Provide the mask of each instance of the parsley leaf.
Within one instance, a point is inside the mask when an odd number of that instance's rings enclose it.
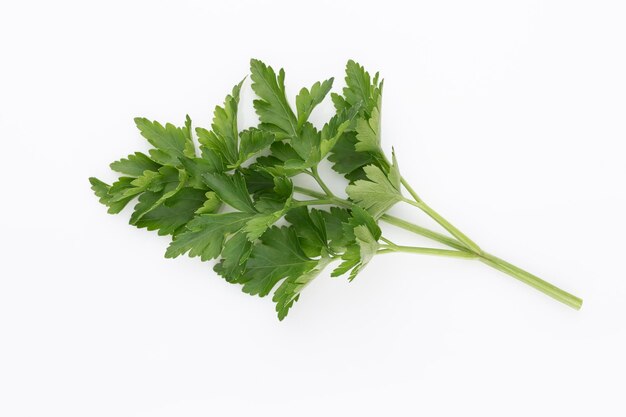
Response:
[[[204,261],[218,257],[221,253],[224,241],[230,235],[240,230],[253,215],[248,213],[232,212],[233,213],[204,214],[194,217],[187,225],[185,231],[176,236],[169,246],[166,252],[166,257],[170,258],[174,258],[188,252],[191,257],[198,256]]]
[[[372,114],[369,119],[359,118],[357,121],[356,128],[357,136],[356,134],[357,142],[354,149],[358,152],[373,152],[377,153],[380,152],[380,113],[378,107],[376,107],[372,110]]]
[[[231,167],[236,167],[240,166],[255,154],[271,145],[275,139],[274,135],[268,132],[255,128],[251,128],[241,132],[240,137],[241,140],[238,158],[236,162]]]
[[[152,209],[145,213],[133,223],[140,228],[146,228],[149,230],[157,230],[159,235],[174,235],[192,219],[194,218],[196,210],[202,206],[205,200],[204,191],[188,187],[183,187],[173,195]]]
[[[256,212],[246,186],[244,178],[242,174],[237,172],[231,175],[219,173],[206,172],[202,177],[204,181],[217,195],[222,201],[236,209],[245,212],[252,213]]]
[[[161,166],[146,155],[140,152],[136,152],[124,158],[110,164],[111,169],[126,175],[134,177],[139,177],[146,171],[157,171]]]
[[[196,132],[198,136],[198,140],[203,147],[212,151],[218,155],[229,165],[234,165],[238,160],[238,137],[237,114],[240,92],[243,81],[233,87],[231,94],[226,96],[223,106],[215,106],[212,127],[212,131],[202,128],[197,128]]]
[[[353,60],[349,60],[346,66],[346,75],[345,79],[346,85],[343,90],[344,97],[336,96],[333,97],[333,101],[338,111],[342,110],[349,107],[358,105],[361,106],[361,113],[368,118],[381,99],[383,84],[381,80],[379,83],[379,75],[377,72],[372,79],[367,71],[360,65]]]
[[[308,119],[313,109],[322,102],[332,87],[334,79],[331,78],[321,83],[317,82],[312,86],[310,90],[306,88],[302,88],[296,98],[296,105],[298,116],[298,127],[301,127]]]
[[[129,177],[122,177],[115,183],[111,186],[94,177],[90,177],[91,188],[99,199],[99,202],[107,206],[108,208],[108,213],[113,214],[119,213],[131,201],[133,197],[119,198],[123,193],[127,189],[133,188],[131,183],[133,179]]]
[[[234,283],[238,282],[245,269],[246,263],[252,248],[252,244],[247,237],[245,233],[240,232],[233,235],[224,245],[221,255],[221,261],[214,266],[214,271],[216,272],[229,282]]]
[[[389,175],[377,166],[373,165],[369,165],[363,168],[366,178],[358,180],[348,186],[346,191],[350,198],[360,206],[368,210],[374,217],[378,217],[385,212],[395,204],[403,200],[401,189],[401,178],[398,170],[397,163],[394,156]]]
[[[351,217],[347,224],[344,224],[344,232],[351,237],[352,242],[342,256],[343,262],[332,272],[331,276],[336,277],[344,274],[350,271],[349,280],[353,280],[356,276],[369,262],[377,252],[379,247],[378,241],[382,235],[381,231],[373,217],[366,211],[357,207],[353,207]]]
[[[330,252],[328,245],[328,239],[326,231],[325,219],[322,211],[316,209],[308,210],[307,207],[298,207],[291,210],[286,214],[285,219],[293,226],[299,238],[300,243],[303,250],[308,256],[313,257],[320,256],[323,250]]]
[[[245,271],[242,275],[240,280],[243,284],[243,291],[252,295],[266,296],[281,279],[298,277],[310,271],[317,265],[317,261],[310,258],[302,251],[297,236],[293,227],[274,227],[268,229],[261,238],[259,243],[254,246],[247,261]]]
[[[169,165],[178,166],[180,157],[193,157],[195,153],[194,145],[186,128],[179,128],[169,123],[164,126],[155,121],[150,121],[145,118],[135,118],[135,122],[141,133],[155,148],[149,151],[151,158],[155,161],[163,165]]]
[[[315,279],[332,260],[329,258],[322,258],[313,268],[302,274],[298,275],[289,275],[276,290],[273,297],[273,300],[276,304],[276,310],[278,314],[278,319],[282,321],[287,315],[294,303],[299,300],[301,291]]]
[[[333,169],[337,172],[345,175],[348,180],[353,181],[366,178],[366,175],[363,169],[365,165],[371,165],[377,163],[376,158],[371,154],[367,152],[357,152],[355,146],[357,141],[355,132],[347,132],[340,137],[333,149],[331,154],[327,159],[333,163]]]
[[[284,80],[286,76],[282,68],[277,75],[271,67],[258,60],[252,58],[250,65],[252,84],[252,88],[260,99],[254,100],[254,107],[262,123],[263,128],[276,134],[277,139],[292,138],[297,137],[298,123],[295,115],[286,97]]]

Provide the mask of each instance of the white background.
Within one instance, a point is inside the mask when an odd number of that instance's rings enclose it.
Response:
[[[625,416],[626,329],[625,222],[626,7],[623,1],[320,1],[1,2],[0,11],[0,135],[2,190],[0,200],[0,416],[417,416]],[[133,127],[133,116],[181,123],[187,112],[197,125],[208,126],[213,108],[246,73],[251,56],[286,69],[289,93],[328,76],[336,76],[335,90],[341,87],[344,62],[351,57],[385,76],[383,139],[386,150],[395,147],[402,171],[422,197],[485,248],[585,298],[579,313],[488,267],[471,261],[401,255],[380,256],[352,283],[324,275],[311,285],[283,323],[276,319],[271,300],[247,296],[212,273],[211,266],[196,259],[163,259],[168,239],[127,225],[129,211],[110,217],[89,190],[88,176],[113,179],[107,163],[147,146]],[[242,126],[255,123],[248,83],[245,88]],[[397,241],[423,243],[394,229],[387,230]],[[397,206],[395,213],[419,221],[412,208]],[[315,116],[320,123],[333,111],[328,103]],[[329,181],[340,191],[341,181]]]

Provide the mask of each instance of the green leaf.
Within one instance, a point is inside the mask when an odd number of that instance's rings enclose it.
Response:
[[[110,164],[111,169],[126,175],[134,177],[139,177],[146,171],[157,171],[161,166],[161,165],[153,161],[146,155],[140,152],[136,152],[124,158]]]
[[[401,192],[400,177],[394,156],[394,162],[388,175],[375,165],[369,165],[363,168],[367,179],[365,180],[357,180],[346,188],[347,195],[356,203],[370,212],[374,217],[378,217],[395,204],[403,199]]]
[[[248,191],[257,198],[261,194],[270,191],[275,187],[274,176],[265,169],[265,167],[258,164],[252,164],[250,167],[241,169],[240,170],[244,177]]]
[[[378,104],[381,98],[383,83],[378,81],[379,77],[377,72],[372,80],[370,74],[360,65],[352,60],[349,60],[346,66],[346,76],[345,78],[346,86],[343,90],[344,99],[343,101],[333,98],[335,105],[338,110],[345,108],[346,103],[350,106],[354,106],[358,105],[362,106],[361,112],[365,117],[369,118],[373,110]]]
[[[379,247],[378,241],[372,234],[370,230],[365,225],[361,225],[354,228],[354,232],[359,249],[359,254],[360,258],[359,263],[351,272],[349,280],[353,280],[356,276],[376,254]]]
[[[134,224],[140,228],[146,228],[149,230],[158,230],[158,235],[174,235],[193,218],[197,209],[202,206],[205,200],[204,191],[188,187],[184,187],[155,207],[142,215]]]
[[[184,157],[193,157],[195,153],[194,145],[185,128],[179,128],[169,123],[164,126],[155,121],[153,122],[145,118],[135,118],[135,122],[141,133],[155,148],[149,151],[151,158],[159,164],[176,166],[179,165],[179,158]]]
[[[380,146],[381,141],[380,136],[380,114],[379,110],[376,106],[372,111],[372,116],[367,120],[363,118],[359,118],[356,123],[357,141],[354,148],[359,152],[367,152],[382,153]]]
[[[254,101],[254,107],[262,123],[263,128],[276,134],[277,139],[292,138],[297,136],[298,126],[297,120],[286,98],[284,80],[285,74],[281,68],[277,76],[273,69],[262,62],[253,58],[250,63],[251,69],[252,88],[260,99]]]
[[[130,224],[138,225],[139,220],[147,213],[155,209],[169,198],[176,194],[185,184],[187,176],[185,172],[170,166],[164,166],[159,169],[159,186],[144,192],[139,197],[139,201],[135,208],[130,220]]]
[[[283,216],[284,212],[281,208],[281,210],[274,212],[263,214],[259,214],[251,218],[241,230],[245,233],[248,240],[253,241],[257,239],[272,225],[280,219]]]
[[[273,300],[276,304],[276,309],[280,322],[284,319],[295,302],[299,300],[300,294],[304,288],[312,282],[323,270],[330,262],[332,258],[322,258],[314,268],[303,274],[298,276],[290,276],[285,279],[277,289],[273,296]]]
[[[249,256],[252,249],[252,244],[243,232],[240,232],[233,235],[225,244],[222,251],[220,262],[215,265],[213,269],[220,275],[225,278],[227,282],[235,283],[238,282],[245,269],[245,264]]]
[[[321,133],[321,141],[320,150],[322,158],[326,156],[335,146],[344,134],[355,128],[358,113],[361,106],[354,106],[349,109],[344,110],[338,113],[329,120],[324,126]]]
[[[110,196],[109,195],[110,186],[102,181],[94,177],[89,177],[89,181],[91,185],[91,188],[99,199],[99,202],[104,205],[109,205]]]
[[[342,275],[350,270],[349,281],[353,280],[369,262],[377,252],[379,245],[366,226],[358,226],[353,229],[356,236],[356,244],[349,247],[342,257],[343,261],[330,275],[334,277]]]
[[[350,270],[349,281],[353,280],[356,276],[369,262],[377,252],[379,247],[378,241],[381,236],[381,231],[373,217],[366,211],[358,207],[354,207],[351,213],[351,217],[348,223],[344,223],[344,233],[351,238],[352,242],[342,256],[343,261],[330,275],[334,277],[342,275]]]
[[[258,239],[267,229],[281,218],[289,208],[292,200],[293,190],[293,184],[290,179],[284,176],[278,176],[273,178],[274,187],[271,189],[267,189],[262,192],[257,193],[257,200],[255,204],[256,210],[262,213],[249,220],[243,230],[246,234],[248,239],[252,241]]]
[[[282,175],[291,177],[302,173],[302,170],[297,168],[287,168],[284,162],[277,158],[273,156],[265,156],[257,159],[268,173],[275,176],[278,176]],[[261,161],[258,160],[261,159]]]
[[[351,106],[343,97],[343,96],[336,93],[331,93],[331,99],[334,105],[337,112],[342,112],[351,108]]]
[[[291,160],[301,161],[302,159],[293,147],[293,146],[288,143],[284,142],[276,142],[271,145],[270,149],[271,153],[270,156],[274,157],[278,159],[283,162]],[[261,162],[261,157],[256,161]]]
[[[273,212],[281,209],[285,206],[292,196],[293,192],[293,182],[286,176],[281,174],[271,173],[264,167],[255,164],[248,169],[242,170],[248,189],[253,195],[255,202],[255,208],[260,212]]]
[[[293,181],[286,176],[275,176],[273,180],[274,184],[273,191],[281,200],[286,201],[292,196],[293,192]]]
[[[257,211],[265,213],[282,211],[285,207],[289,205],[291,201],[293,193],[293,183],[289,178],[283,175],[273,176],[272,188],[265,188],[263,191],[259,190],[255,195],[255,207]]]
[[[382,233],[374,217],[367,211],[355,205],[350,211],[350,217],[347,223],[348,224],[344,223],[344,233],[352,239],[356,238],[352,231],[355,227],[363,225],[366,226],[373,236],[378,240]]]
[[[225,172],[227,169],[226,165],[223,159],[220,155],[209,149],[203,146],[200,147],[201,153],[201,159],[206,163],[206,167],[209,172]]]
[[[244,284],[243,291],[252,295],[266,296],[279,281],[285,278],[296,278],[310,271],[317,265],[317,261],[307,257],[300,247],[298,239],[293,228],[287,227],[273,227],[269,229],[262,235],[259,243],[254,246],[247,261],[245,271],[239,280]]]
[[[331,252],[327,244],[328,239],[326,231],[326,226],[323,211],[316,209],[309,209],[303,206],[289,210],[285,218],[293,227],[299,239],[303,251],[310,257],[316,257],[321,255],[323,249],[327,252]]]
[[[196,216],[186,225],[186,230],[177,235],[168,247],[165,257],[170,258],[174,258],[188,252],[191,257],[199,256],[204,261],[218,257],[221,253],[224,241],[228,236],[240,230],[252,216],[250,213],[232,212],[231,213],[209,214],[204,214]]]
[[[187,114],[185,118],[185,121],[183,130],[186,140],[189,150],[188,148],[189,153],[186,153],[186,156],[191,157],[195,156],[195,148],[193,140],[192,131],[192,122],[190,116]],[[191,146],[188,145],[190,144]]]
[[[231,94],[226,96],[223,107],[215,106],[214,115],[212,126],[212,132],[202,128],[196,128],[199,142],[205,147],[220,155],[227,164],[232,165],[236,164],[238,157],[238,137],[237,114],[240,92],[243,81],[233,87]]]
[[[270,155],[258,157],[256,161],[257,166],[262,166],[264,170],[275,176],[279,175],[292,176],[299,174],[303,171],[305,163],[299,155],[290,144],[283,142],[274,142],[270,148]]]
[[[209,159],[203,158],[182,158],[180,161],[189,178],[189,182],[192,187],[201,189],[207,187],[202,177],[206,173],[219,173],[223,172],[225,168],[220,159],[218,158]]]
[[[235,208],[243,212],[252,213],[256,212],[251,199],[243,176],[238,171],[231,175],[207,172],[202,175],[204,181],[218,196],[222,201]]]
[[[348,246],[346,250],[341,257],[342,261],[331,273],[331,277],[338,277],[347,273],[359,265],[360,259],[360,252],[358,244],[357,245],[355,241],[352,245]],[[350,275],[349,280],[353,279]]]
[[[271,133],[254,128],[250,128],[241,132],[240,137],[240,146],[238,159],[232,167],[234,168],[239,166],[256,154],[260,151],[269,147],[275,141],[275,136]]]
[[[345,228],[352,217],[349,211],[345,209],[331,206],[330,211],[314,209],[309,209],[305,207],[297,207],[288,211],[285,218],[294,228],[299,238],[300,243],[303,250],[309,257],[316,257],[321,255],[330,254],[332,255],[343,252],[348,245],[354,240],[354,236],[350,227],[347,232]]]
[[[119,198],[126,190],[132,188],[132,183],[133,178],[129,177],[122,177],[111,186],[92,176],[89,180],[91,184],[91,188],[99,199],[99,202],[107,206],[108,208],[108,213],[113,214],[119,213],[133,198],[133,196],[123,198]]]
[[[310,90],[306,88],[302,88],[296,98],[296,105],[298,117],[298,128],[300,128],[308,119],[311,113],[316,106],[322,102],[332,87],[334,79],[331,78],[320,83],[319,81],[312,86]]]
[[[281,174],[291,176],[295,175],[319,163],[321,159],[320,147],[321,135],[313,125],[308,122],[304,124],[298,137],[292,139],[288,142],[274,142],[270,148],[270,155],[258,158],[257,163],[263,165],[267,170],[272,170],[277,174]]]
[[[291,145],[298,155],[300,160],[305,161],[303,165],[307,168],[317,164],[321,159],[320,149],[321,139],[321,135],[311,123],[307,122],[302,127],[299,136],[290,141]],[[290,165],[288,160],[286,165]],[[295,163],[291,163],[291,165],[296,165]]]
[[[337,172],[345,175],[349,180],[353,181],[365,178],[363,167],[367,165],[376,164],[377,160],[371,153],[365,152],[357,152],[355,148],[357,141],[355,132],[347,132],[341,136],[333,148],[328,160],[333,163],[332,169]]]
[[[217,212],[221,206],[221,200],[217,196],[215,192],[210,191],[205,193],[206,200],[200,208],[196,210],[196,214],[208,214]]]
[[[152,191],[157,192],[163,189],[162,176],[159,172],[149,171],[145,171],[142,175],[132,180],[131,183],[132,187],[126,188],[121,192],[111,198],[111,202],[114,202],[128,198],[131,198],[145,191]]]
[[[345,250],[351,239],[351,235],[344,232],[344,224],[350,220],[351,216],[350,212],[346,209],[331,206],[330,211],[321,211],[324,222],[326,234],[328,241],[328,248],[331,253],[339,253]]]

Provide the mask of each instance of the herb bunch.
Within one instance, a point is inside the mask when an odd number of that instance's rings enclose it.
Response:
[[[503,260],[485,252],[474,242],[424,202],[401,175],[393,151],[390,160],[381,149],[380,120],[383,83],[377,72],[373,77],[355,61],[348,61],[342,94],[330,94],[336,113],[320,130],[308,120],[312,112],[328,95],[333,85],[333,78],[302,88],[295,98],[294,110],[285,93],[285,74],[253,58],[250,64],[252,88],[258,97],[253,104],[260,121],[258,126],[239,131],[237,118],[239,99],[243,81],[234,86],[222,105],[215,108],[211,128],[193,128],[188,115],[182,127],[136,117],[135,122],[142,135],[153,146],[147,154],[136,152],[109,165],[121,175],[111,186],[96,178],[90,178],[92,189],[110,213],[119,213],[130,201],[137,200],[129,223],[173,238],[164,256],[172,259],[184,254],[204,260],[219,259],[213,269],[230,283],[241,285],[244,292],[262,297],[272,293],[279,319],[283,319],[307,285],[334,262],[330,275],[334,277],[345,275],[352,281],[376,254],[399,252],[476,259],[513,277],[576,309],[581,308],[582,300]],[[398,245],[382,235],[380,222],[391,224],[445,245],[450,249]],[[397,202],[409,204],[426,213],[447,231],[447,236],[385,213]],[[347,199],[337,197],[320,176],[317,166],[325,159],[330,160],[333,169],[347,180]],[[319,187],[312,189],[297,185],[300,176],[311,176]]]

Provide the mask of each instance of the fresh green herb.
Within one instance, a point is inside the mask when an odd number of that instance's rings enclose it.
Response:
[[[258,98],[253,103],[260,120],[259,126],[240,131],[237,120],[238,104],[243,81],[234,86],[222,105],[215,108],[211,129],[195,128],[199,146],[196,150],[189,116],[182,127],[136,118],[135,122],[141,133],[153,147],[147,154],[137,152],[111,164],[111,168],[123,175],[110,185],[90,177],[93,191],[110,213],[119,213],[131,200],[137,200],[129,223],[173,237],[165,256],[171,259],[187,253],[204,261],[220,258],[213,269],[229,282],[242,285],[244,292],[262,297],[272,293],[279,319],[283,319],[306,286],[334,261],[339,262],[330,275],[334,277],[346,274],[353,280],[377,253],[403,252],[478,260],[515,278],[576,309],[581,308],[582,300],[511,264],[486,252],[423,201],[401,175],[395,155],[389,160],[381,148],[380,115],[383,83],[378,74],[372,76],[353,60],[347,63],[343,94],[330,94],[337,113],[320,129],[309,121],[310,115],[329,93],[333,83],[333,78],[299,90],[294,111],[285,93],[285,74],[253,59],[250,64],[252,87]],[[381,222],[399,227],[449,247],[445,249],[397,245],[382,235]],[[421,210],[442,226],[450,235],[442,234],[385,213],[396,203],[409,204]],[[347,179],[347,199],[337,197],[321,178],[317,167],[325,158],[334,164],[332,168]],[[315,190],[298,185],[298,176],[311,176],[319,187]]]

